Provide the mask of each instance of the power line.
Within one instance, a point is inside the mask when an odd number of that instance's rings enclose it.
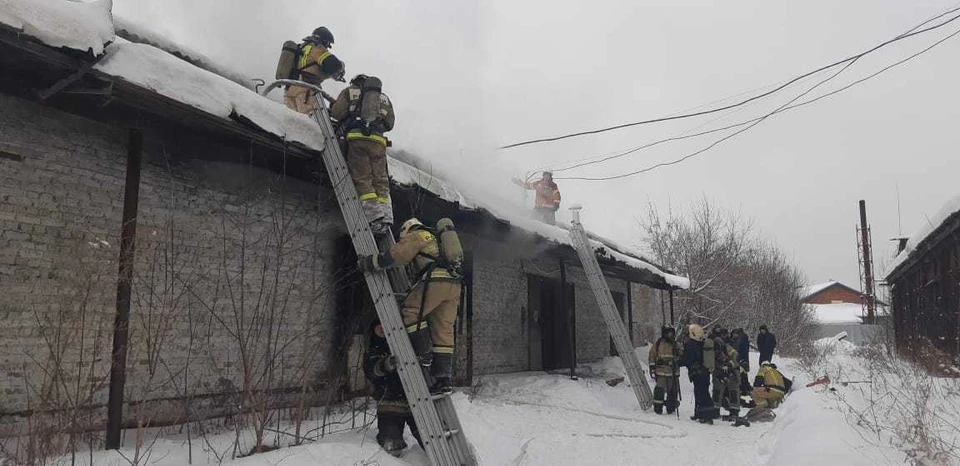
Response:
[[[792,103],[816,88],[837,76],[856,61],[851,62],[838,72],[822,81],[777,109],[763,116],[724,127],[689,135],[669,138],[644,145],[618,155],[605,158],[608,160],[659,144],[671,141],[690,138],[722,131],[746,125],[750,126],[722,138],[704,148],[673,161],[662,163],[640,170],[624,174],[604,177],[558,177],[554,179],[562,180],[602,181],[623,178],[647,172],[665,166],[677,164],[698,155],[735,136],[748,130],[762,121],[773,115],[808,105],[841,92],[875,77],[891,69],[909,61],[925,53],[952,38],[960,34],[960,28],[958,30],[937,41],[929,46],[909,56],[835,90],[797,104]],[[583,166],[602,162],[600,161],[592,161],[578,165]]]
[[[508,149],[526,145],[555,141],[587,135],[611,131],[636,126],[695,117],[723,111],[741,106],[753,101],[766,97],[782,90],[801,80],[821,72],[858,59],[896,42],[940,28],[958,19],[960,15],[956,16],[936,25],[921,29],[917,28],[949,14],[958,11],[960,6],[947,11],[916,26],[909,31],[879,44],[863,52],[803,74],[787,81],[783,84],[771,90],[733,104],[703,111],[663,117],[622,124],[591,130],[577,132],[559,136],[524,141],[503,146],[499,149]]]

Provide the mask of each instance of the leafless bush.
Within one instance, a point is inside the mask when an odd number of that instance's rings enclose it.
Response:
[[[109,372],[110,314],[103,312],[104,297],[109,295],[109,285],[116,275],[110,243],[94,237],[68,246],[71,253],[56,264],[55,287],[36,291],[43,294],[56,293],[57,301],[48,308],[33,309],[36,328],[42,342],[37,352],[27,351],[32,362],[23,367],[28,415],[25,436],[15,440],[16,444],[11,448],[13,464],[36,465],[48,464],[54,457],[67,455],[75,461],[77,456],[98,447],[101,439],[90,431],[100,422],[95,406],[100,402]]]
[[[762,323],[778,336],[778,348],[785,354],[795,353],[809,338],[812,332],[812,316],[802,308],[799,294],[805,280],[802,274],[776,245],[762,241],[753,235],[750,221],[736,212],[721,210],[704,197],[685,214],[678,214],[670,210],[664,215],[651,205],[640,223],[649,250],[658,262],[691,278],[691,289],[677,293],[676,312],[679,322],[696,322],[705,326],[722,325],[728,328],[742,327],[754,333]]]

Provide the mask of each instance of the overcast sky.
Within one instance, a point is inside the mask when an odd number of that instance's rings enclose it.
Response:
[[[360,72],[381,76],[397,110],[396,144],[430,158],[441,173],[519,202],[519,193],[509,187],[509,178],[541,167],[629,148],[699,127],[708,129],[758,116],[796,96],[815,80],[734,113],[642,127],[504,151],[494,149],[501,144],[663,116],[773,84],[861,51],[897,35],[954,5],[953,1],[851,0],[813,0],[804,2],[667,0],[656,2],[600,0],[581,2],[514,0],[403,0],[322,2],[302,0],[115,0],[115,14],[172,38],[250,76],[271,78],[280,46],[285,39],[298,40],[322,24],[336,34],[334,52],[346,62],[348,77]],[[960,121],[960,37],[956,37],[916,59],[836,96],[764,121],[752,129],[684,163],[617,181],[560,181],[565,204],[582,203],[587,227],[626,244],[638,245],[641,239],[636,220],[649,204],[682,210],[702,195],[753,218],[757,233],[779,244],[799,264],[812,284],[832,278],[859,286],[855,233],[858,199],[866,199],[878,266],[890,261],[892,237],[913,232],[958,190]],[[559,173],[557,177],[620,174],[683,156],[717,139],[713,136],[662,145],[605,164]],[[959,21],[945,28],[890,47],[860,61],[811,97],[869,74],[920,49],[960,27]]]

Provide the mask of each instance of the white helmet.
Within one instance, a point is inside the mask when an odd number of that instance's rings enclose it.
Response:
[[[399,233],[399,237],[402,238],[411,230],[415,227],[418,226],[422,227],[424,225],[421,221],[414,217],[404,222],[401,227]]]

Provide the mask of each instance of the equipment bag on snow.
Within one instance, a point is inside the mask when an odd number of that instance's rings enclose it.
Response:
[[[275,79],[299,79],[299,69],[297,65],[300,53],[300,46],[296,42],[287,40],[283,44],[279,58],[276,71]]]
[[[706,338],[703,343],[703,364],[706,369],[711,373],[715,372],[716,368],[716,363],[715,344],[712,338]]]

